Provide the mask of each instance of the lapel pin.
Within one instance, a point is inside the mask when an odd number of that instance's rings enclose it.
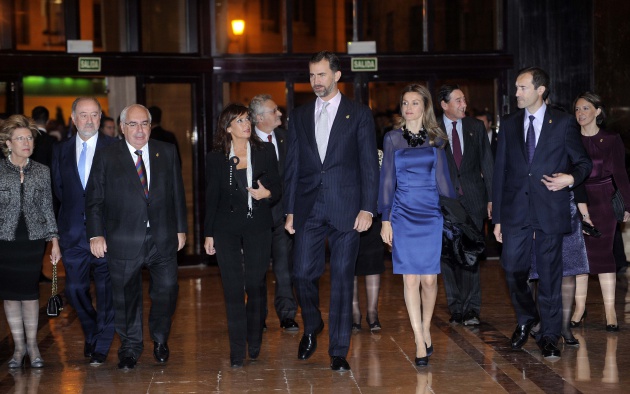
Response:
[[[156,153],[156,157],[159,157],[159,153]]]
[[[603,139],[600,139],[600,142],[603,142]]]
[[[553,123],[552,122],[551,118],[549,121],[549,124]]]
[[[469,137],[470,135],[472,138],[473,134],[474,133],[469,133]]]
[[[350,117],[350,115],[346,115],[346,119],[349,119]]]

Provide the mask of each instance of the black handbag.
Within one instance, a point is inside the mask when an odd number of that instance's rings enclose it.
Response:
[[[623,222],[624,215],[625,209],[623,198],[619,190],[620,189],[616,189],[614,194],[613,195],[612,200],[612,204],[615,217],[618,223],[619,222]]]
[[[61,296],[57,292],[57,263],[53,263],[52,276],[52,294],[48,301],[46,312],[49,317],[58,317],[63,309],[63,302]]]

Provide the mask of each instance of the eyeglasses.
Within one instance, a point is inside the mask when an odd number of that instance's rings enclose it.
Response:
[[[25,136],[20,136],[18,137],[12,138],[13,141],[17,141],[21,142],[21,143],[26,141],[31,142],[35,139],[31,136],[23,137]]]
[[[140,126],[144,129],[149,127],[151,123],[146,121],[139,123],[138,122],[134,122],[124,123],[125,124],[129,127],[133,129],[138,128],[136,127]]]

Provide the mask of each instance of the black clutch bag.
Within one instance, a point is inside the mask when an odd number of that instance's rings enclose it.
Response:
[[[46,310],[48,317],[58,317],[63,309],[63,302],[61,296],[57,292],[57,263],[53,263],[52,278],[52,294],[48,301]]]
[[[612,204],[615,217],[618,223],[619,222],[623,222],[625,208],[623,198],[619,190],[620,189],[616,189],[614,194],[612,198]]]
[[[600,231],[590,224],[588,222],[582,221],[582,228],[584,233],[590,236],[598,238],[601,237],[602,233]]]

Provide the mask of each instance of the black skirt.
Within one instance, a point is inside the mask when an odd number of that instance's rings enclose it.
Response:
[[[46,244],[45,240],[29,240],[26,224],[24,217],[20,214],[15,241],[0,241],[0,299],[5,300],[35,300],[39,299],[39,281],[42,265],[42,261]]]
[[[361,233],[360,238],[360,243],[358,256],[355,268],[355,276],[373,275],[380,274],[385,271],[384,256],[384,246],[380,234],[382,223],[379,217],[375,217],[371,226],[366,232]]]

